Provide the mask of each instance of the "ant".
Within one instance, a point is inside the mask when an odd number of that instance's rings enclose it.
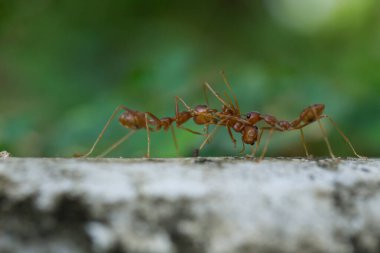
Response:
[[[269,115],[264,115],[257,112],[250,112],[246,114],[246,119],[250,124],[254,125],[261,121],[263,121],[270,126],[268,127],[262,127],[259,134],[258,141],[258,146],[264,130],[268,130],[270,131],[267,142],[263,150],[260,160],[264,157],[270,139],[272,135],[273,131],[279,131],[281,132],[295,130],[300,130],[301,138],[304,149],[307,157],[310,157],[305,141],[303,130],[303,128],[312,123],[318,122],[318,124],[329,152],[331,158],[336,159],[336,157],[333,153],[330,143],[327,137],[327,134],[320,120],[324,118],[328,118],[331,123],[336,129],[346,142],[349,146],[355,155],[359,158],[365,158],[359,155],[358,155],[356,151],[348,138],[333,120],[329,115],[323,114],[325,108],[325,104],[315,104],[307,107],[300,113],[299,117],[291,122],[284,120],[277,120],[275,116]]]
[[[119,117],[119,123],[126,128],[131,129],[129,133],[120,139],[109,148],[97,157],[103,157],[110,152],[130,137],[138,130],[146,128],[147,133],[147,152],[146,157],[150,159],[150,131],[158,131],[162,129],[167,132],[170,127],[172,135],[177,152],[178,152],[178,146],[173,126],[173,123],[176,122],[176,127],[192,133],[202,135],[202,134],[182,126],[183,124],[192,118],[196,124],[201,125],[215,124],[216,120],[213,114],[218,110],[210,109],[205,105],[199,105],[192,109],[179,97],[175,96],[175,110],[176,112],[175,117],[164,117],[160,119],[150,112],[143,112],[132,110],[123,105],[119,105],[114,111],[89,151],[83,155],[75,154],[76,157],[87,157],[91,154],[109,126],[111,122],[120,111],[124,111]],[[178,102],[183,103],[187,109],[187,111],[179,111]]]
[[[310,157],[305,141],[303,130],[306,126],[317,121],[330,155],[334,159],[336,158],[332,151],[332,149],[325,130],[320,120],[327,117],[331,123],[336,129],[350,147],[357,158],[364,158],[358,154],[347,137],[330,116],[323,114],[325,108],[325,104],[315,104],[307,107],[300,113],[299,117],[291,122],[284,120],[277,120],[275,116],[263,114],[256,112],[248,112],[244,120],[241,116],[239,106],[235,95],[223,71],[221,73],[225,83],[230,92],[233,94],[235,105],[233,105],[230,98],[226,95],[230,102],[229,104],[220,97],[206,81],[205,88],[211,91],[216,98],[223,104],[222,111],[215,114],[221,119],[217,124],[217,126],[221,125],[226,127],[233,142],[236,146],[236,141],[231,132],[231,127],[235,132],[242,133],[243,149],[239,152],[244,152],[244,144],[248,144],[252,145],[256,143],[256,149],[252,151],[253,157],[258,148],[264,130],[270,130],[269,135],[260,157],[259,161],[263,159],[268,147],[270,139],[274,131],[279,131],[281,132],[295,130],[300,130],[302,143],[307,157]],[[257,125],[260,121],[264,121],[269,127],[261,127],[259,134]],[[206,138],[200,149],[201,149],[212,135],[213,133]]]
[[[120,115],[118,120],[120,124],[126,128],[131,129],[128,134],[123,137],[109,148],[97,157],[105,156],[107,154],[135,133],[137,130],[146,128],[147,134],[147,152],[146,156],[150,158],[150,131],[157,131],[162,128],[166,131],[171,128],[173,139],[177,149],[177,142],[175,136],[174,130],[172,126],[173,119],[168,117],[160,119],[156,117],[156,116],[149,112],[143,112],[132,110],[127,107],[123,105],[119,105],[114,111],[103,128],[101,132],[98,136],[96,140],[88,152],[82,155],[78,154],[75,154],[76,157],[87,157],[91,154],[102,137],[112,121],[121,110],[125,111]]]

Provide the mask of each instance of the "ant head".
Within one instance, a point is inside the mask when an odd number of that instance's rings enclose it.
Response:
[[[254,124],[261,120],[261,114],[257,112],[250,112],[246,114],[246,117],[249,123],[250,122],[252,124]]]
[[[257,126],[245,126],[242,133],[242,141],[247,144],[253,145],[257,140],[258,136],[258,130]]]

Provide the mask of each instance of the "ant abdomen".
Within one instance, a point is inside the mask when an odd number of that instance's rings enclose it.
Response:
[[[242,141],[247,144],[253,145],[257,140],[258,136],[258,128],[255,126],[245,126],[242,132]]]
[[[140,112],[135,112],[125,111],[120,115],[119,120],[120,124],[127,128],[132,129],[139,129],[145,127],[145,119],[143,114],[138,117],[135,114]]]

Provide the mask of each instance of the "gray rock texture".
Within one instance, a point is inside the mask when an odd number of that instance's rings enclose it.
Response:
[[[237,158],[129,159],[62,159],[0,158],[0,253],[26,252],[30,253],[65,252],[133,252],[139,253],[204,252],[221,253],[238,252],[380,252],[380,160],[375,159],[361,160],[339,160],[266,159],[259,163],[249,160]]]

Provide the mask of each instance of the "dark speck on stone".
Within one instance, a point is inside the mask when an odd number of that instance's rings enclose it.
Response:
[[[360,169],[364,172],[369,173],[371,171],[368,169],[363,167]]]

